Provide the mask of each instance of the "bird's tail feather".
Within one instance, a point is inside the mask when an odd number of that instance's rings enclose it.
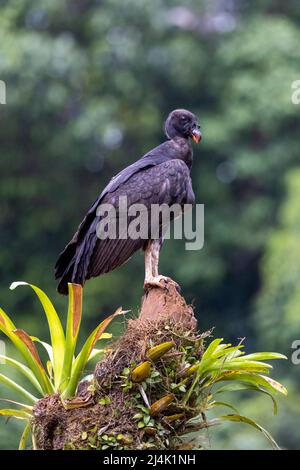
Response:
[[[60,254],[55,266],[55,279],[60,279],[64,274],[74,260],[74,257],[76,253],[76,249],[77,245],[76,243],[70,242],[66,247]]]
[[[69,282],[73,282],[72,280],[73,276],[74,264],[74,260],[67,268],[61,277],[61,278],[57,287],[57,291],[61,294],[64,295],[68,295],[68,284]]]
[[[59,293],[66,295],[68,294],[68,283],[72,282],[83,286],[87,278],[89,278],[88,273],[88,268],[90,257],[96,243],[97,239],[96,237],[91,237],[91,240],[85,240],[79,245],[69,245],[60,256],[55,269],[55,274],[56,278],[60,279],[57,289]]]

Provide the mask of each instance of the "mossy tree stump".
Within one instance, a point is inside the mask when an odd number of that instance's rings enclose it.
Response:
[[[111,349],[96,366],[93,381],[80,383],[76,397],[63,405],[59,395],[43,398],[35,406],[32,425],[38,449],[104,449],[173,449],[185,446],[184,434],[193,430],[192,426],[187,428],[189,419],[202,414],[198,408],[196,394],[188,396],[187,387],[191,380],[189,372],[202,355],[202,346],[204,335],[197,334],[197,324],[192,307],[188,305],[177,290],[177,286],[171,279],[164,288],[154,287],[145,292],[141,303],[140,316],[135,320],[129,320],[126,332],[112,345]],[[205,426],[205,418],[203,422],[197,425],[197,429]]]

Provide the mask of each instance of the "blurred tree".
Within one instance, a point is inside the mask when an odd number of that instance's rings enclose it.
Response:
[[[293,341],[300,339],[300,322],[299,318],[300,300],[298,287],[300,282],[300,249],[299,245],[300,227],[300,170],[296,169],[289,172],[284,180],[286,184],[286,195],[277,217],[279,226],[269,235],[266,249],[261,262],[262,280],[262,288],[257,298],[256,311],[254,317],[256,329],[255,334],[258,345],[268,349],[278,350],[287,355],[289,361],[279,368],[284,383],[288,385],[289,393],[289,399],[280,401],[279,418],[271,420],[272,431],[285,448],[299,448],[299,440],[298,423],[300,419],[299,392],[300,377],[299,372],[300,366],[291,361]],[[258,399],[246,401],[244,406],[247,413],[256,410],[263,421],[265,413],[259,405]],[[243,430],[239,437],[244,442],[248,434]],[[228,438],[234,445],[235,437],[228,434]]]
[[[284,203],[279,213],[279,226],[269,238],[262,265],[262,277],[263,287],[258,297],[256,319],[258,339],[267,347],[280,348],[290,355],[292,342],[296,339],[300,339],[300,319],[299,315],[300,305],[299,285],[300,281],[300,247],[299,243],[300,233],[300,170],[298,169],[288,174],[287,180],[287,195]]]

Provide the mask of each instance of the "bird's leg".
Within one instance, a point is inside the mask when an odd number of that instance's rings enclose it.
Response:
[[[159,276],[155,277],[153,273],[158,271],[157,270],[157,266],[153,268],[153,247],[154,241],[150,240],[147,245],[145,251],[145,274],[144,287],[150,286],[154,286],[163,288],[164,287],[162,283],[160,283],[160,281]],[[158,260],[157,258],[157,262],[158,264]]]
[[[162,276],[158,274],[158,269],[159,255],[162,243],[161,240],[156,239],[149,242],[145,251],[145,277],[144,286],[154,286],[163,288],[165,287],[164,282],[169,280],[169,278]]]
[[[159,276],[158,271],[159,257],[161,246],[160,240],[154,240],[152,243],[152,249],[151,253],[152,259],[152,273],[153,277],[157,277]]]
[[[160,252],[163,242],[163,238],[158,239],[160,240],[156,239],[150,242],[147,248],[150,249],[151,255],[151,260],[148,264],[148,271],[146,270],[146,275],[144,285],[144,287],[151,286],[165,288],[167,288],[169,282],[172,282],[175,286],[178,292],[180,293],[180,288],[179,284],[169,277],[158,274],[158,270],[159,256]],[[147,278],[147,272],[150,273],[150,267],[152,271],[152,276]],[[146,254],[145,257],[146,260]]]
[[[146,249],[145,250],[145,283],[153,277],[152,272],[152,241],[150,240],[147,245]]]

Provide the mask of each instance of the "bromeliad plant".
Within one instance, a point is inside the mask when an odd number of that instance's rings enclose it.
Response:
[[[122,307],[99,324],[90,335],[85,342],[79,353],[75,356],[75,352],[82,316],[82,286],[75,284],[69,284],[69,300],[66,329],[65,333],[59,317],[52,303],[46,294],[36,286],[23,282],[16,282],[11,285],[12,290],[19,286],[30,286],[38,297],[41,303],[47,319],[51,341],[51,345],[30,335],[22,329],[18,329],[8,315],[0,307],[0,331],[6,335],[22,356],[25,364],[11,357],[0,355],[0,361],[14,368],[30,381],[35,389],[35,395],[4,374],[0,373],[0,382],[19,394],[25,402],[20,403],[12,400],[0,399],[17,405],[18,409],[0,409],[0,415],[25,420],[26,424],[19,445],[20,450],[25,449],[27,439],[31,430],[30,424],[34,404],[42,397],[56,393],[60,394],[63,403],[67,404],[68,400],[75,395],[78,384],[82,377],[88,361],[102,353],[104,349],[95,349],[98,340],[111,337],[110,333],[104,333],[107,327],[114,317],[123,313]],[[40,343],[45,349],[49,358],[45,367],[38,353],[35,343]]]
[[[284,386],[267,375],[273,367],[264,360],[287,359],[283,354],[268,352],[248,354],[243,353],[243,344],[233,345],[225,343],[219,338],[204,347],[204,334],[198,339],[183,335],[178,343],[178,335],[173,335],[173,341],[169,341],[153,347],[146,352],[144,361],[137,365],[132,363],[122,373],[124,391],[134,390],[134,386],[138,385],[140,392],[140,402],[135,405],[137,413],[133,418],[137,420],[136,435],[131,435],[132,442],[145,440],[142,445],[144,449],[167,448],[184,449],[202,449],[208,447],[206,431],[210,427],[227,421],[244,423],[262,432],[276,450],[279,447],[269,432],[249,417],[241,415],[231,402],[226,402],[218,397],[227,392],[233,392],[244,390],[265,394],[271,398],[275,415],[277,410],[276,394],[286,395],[287,391]],[[221,407],[230,408],[230,414],[221,414],[210,418],[211,411]]]
[[[0,331],[8,337],[24,358],[24,364],[11,357],[0,355],[0,360],[20,372],[36,390],[34,394],[0,372],[0,382],[22,395],[22,401],[2,400],[14,404],[17,408],[0,409],[0,415],[17,418],[25,421],[25,426],[18,449],[25,449],[30,432],[32,436],[33,447],[44,448],[40,433],[35,431],[44,424],[37,421],[36,411],[41,403],[37,403],[40,398],[50,395],[49,400],[55,399],[55,410],[58,426],[56,434],[64,437],[60,448],[104,450],[108,449],[206,449],[207,428],[226,421],[246,423],[263,433],[271,442],[274,448],[278,447],[271,435],[264,428],[248,417],[241,415],[231,403],[219,398],[224,393],[244,389],[265,394],[270,397],[277,413],[276,394],[287,394],[285,387],[268,376],[271,366],[266,361],[285,358],[282,354],[268,352],[245,354],[242,343],[234,346],[218,338],[207,344],[206,340],[209,333],[200,334],[171,319],[160,324],[154,323],[152,329],[141,322],[134,323],[112,348],[113,354],[104,354],[95,371],[94,378],[86,388],[88,393],[74,397],[88,361],[104,351],[95,348],[97,340],[111,337],[104,330],[115,316],[124,313],[121,308],[98,325],[88,338],[79,353],[75,352],[82,314],[82,290],[80,285],[69,284],[69,303],[66,330],[65,332],[53,304],[42,290],[30,284],[18,282],[12,284],[11,290],[20,285],[30,286],[39,298],[48,322],[51,340],[51,344],[46,343],[17,328],[7,314],[0,308]],[[36,347],[39,342],[50,357],[44,366]],[[230,409],[230,413],[211,418],[211,410],[226,407]],[[68,422],[59,419],[59,413],[67,415],[72,425],[68,432]],[[109,416],[110,433],[105,432]],[[143,336],[145,341],[136,341]],[[74,421],[73,410],[77,417]],[[106,407],[105,414],[101,407]]]
[[[189,431],[206,428],[227,421],[244,423],[262,432],[269,441],[274,449],[280,449],[269,432],[249,417],[241,415],[231,403],[220,401],[217,397],[226,392],[234,392],[244,390],[261,393],[269,397],[272,401],[274,414],[277,415],[277,406],[276,395],[287,395],[287,390],[282,384],[268,376],[272,366],[264,361],[279,359],[288,359],[283,354],[272,352],[262,352],[247,354],[241,349],[245,346],[241,343],[235,346],[223,343],[223,339],[215,339],[208,346],[203,353],[201,360],[195,361],[184,370],[179,384],[175,384],[175,389],[181,388],[184,393],[182,403],[194,407],[198,412],[186,424],[186,435],[182,435],[182,442],[194,441],[195,437],[190,435]],[[225,407],[231,410],[230,414],[221,415],[208,421],[205,414],[218,407]],[[199,435],[200,443],[203,436]]]
[[[285,387],[268,376],[272,366],[265,361],[276,359],[286,359],[282,354],[268,352],[245,354],[241,343],[235,345],[227,344],[220,338],[207,343],[209,332],[199,335],[196,331],[186,330],[182,324],[170,319],[168,323],[152,324],[152,328],[138,321],[132,323],[125,334],[112,347],[113,354],[105,355],[98,364],[94,376],[97,382],[97,397],[93,408],[76,410],[77,423],[74,427],[74,417],[69,415],[70,421],[58,420],[56,435],[64,437],[60,444],[62,449],[129,450],[191,449],[196,450],[210,448],[207,429],[225,421],[244,423],[261,432],[271,443],[274,448],[278,446],[268,431],[249,417],[239,413],[235,406],[236,399],[223,399],[224,393],[246,390],[263,394],[271,398],[275,415],[277,411],[276,394],[287,395]],[[230,414],[218,410],[223,408],[229,408]],[[43,420],[39,423],[45,428],[48,422]],[[40,447],[45,449],[45,441],[41,440]]]

